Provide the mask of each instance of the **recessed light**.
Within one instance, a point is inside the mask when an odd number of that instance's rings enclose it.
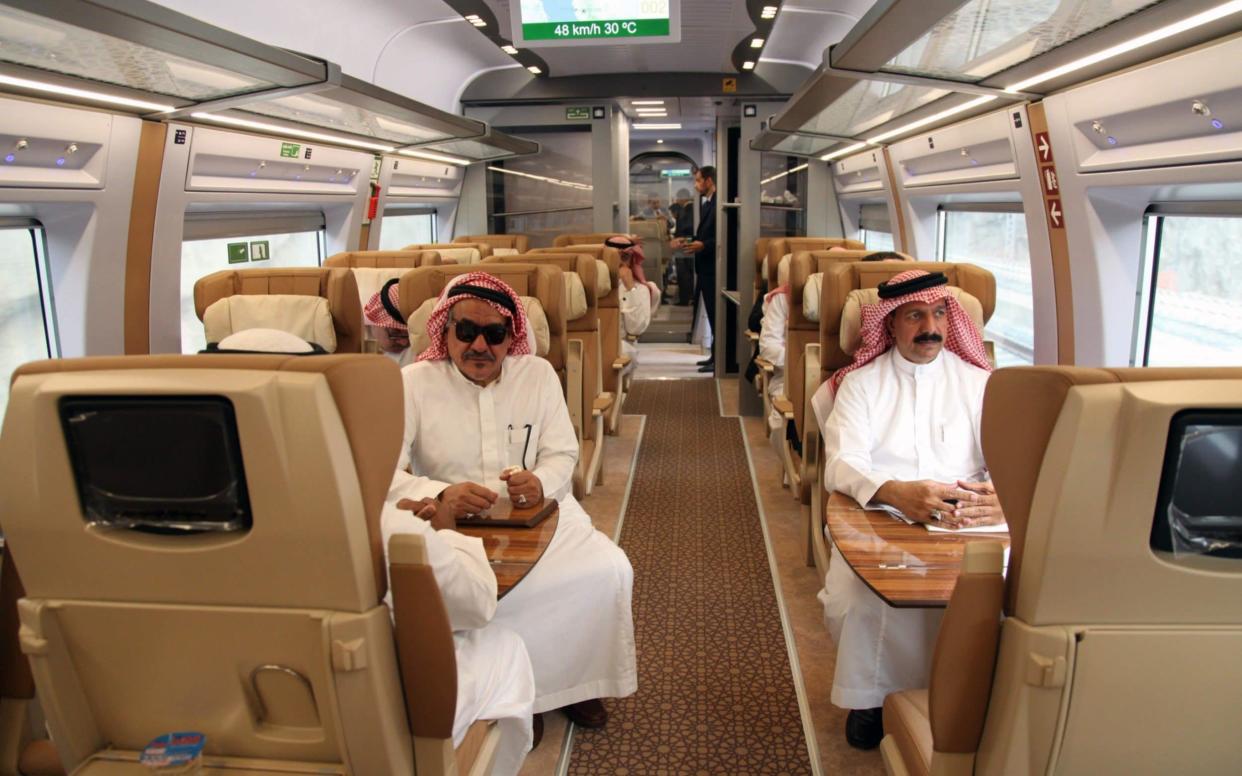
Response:
[[[657,144],[662,144],[665,142],[664,139],[658,139],[657,142]]]
[[[634,123],[633,128],[637,130],[680,130],[683,126],[679,123]]]
[[[394,147],[326,134],[242,119],[216,114],[201,112],[193,112],[191,118],[233,126],[264,131],[273,134],[298,137],[343,145],[387,152],[392,152]]]
[[[171,105],[122,97],[90,90],[62,86],[34,80],[13,77],[5,75],[0,75],[0,84],[21,88],[113,104],[156,112],[167,112],[177,109]]]
[[[865,147],[868,143],[859,142],[836,151],[820,156],[820,160],[825,161],[829,161],[838,157],[848,154]]]
[[[755,62],[751,61],[745,61],[742,65],[742,69],[748,71],[753,70],[755,66]]]
[[[762,48],[765,42],[765,38],[752,38],[750,43],[750,47],[755,49]]]
[[[452,156],[423,151],[407,150],[399,150],[398,153],[402,155],[434,161],[446,162],[452,164],[462,166],[468,166],[472,161]]]
[[[976,107],[996,99],[996,97],[991,95],[977,98],[961,105],[950,108],[935,114],[872,137],[866,138],[868,144],[878,144],[883,141],[912,130],[935,123],[949,117]]]
[[[532,65],[527,67],[528,71],[533,74],[538,75],[542,73],[542,70],[538,66]]]
[[[657,105],[660,106],[664,105],[665,101],[663,100],[642,100],[638,101],[631,101],[631,104],[635,106],[653,106]]]
[[[518,49],[511,45],[505,45],[501,46],[501,50],[505,53],[511,55],[515,55],[518,53]]]
[[[761,19],[771,19],[775,17],[778,11],[778,7],[769,5],[762,8],[761,15]]]

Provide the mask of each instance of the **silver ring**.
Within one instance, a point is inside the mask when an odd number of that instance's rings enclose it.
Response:
[[[938,510],[931,510],[931,518],[934,520],[940,521],[942,518],[941,512]]]
[[[525,506],[527,502],[527,498],[523,495],[519,495],[517,501],[520,506]]]

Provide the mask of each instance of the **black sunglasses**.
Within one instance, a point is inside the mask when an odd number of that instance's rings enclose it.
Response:
[[[478,336],[482,334],[487,344],[493,346],[500,345],[508,335],[508,328],[506,323],[497,323],[482,325],[468,319],[462,319],[455,322],[454,333],[458,340],[467,344],[473,343]]]

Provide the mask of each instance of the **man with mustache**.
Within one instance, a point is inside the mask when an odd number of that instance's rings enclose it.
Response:
[[[422,520],[431,520],[436,541],[483,544],[451,530],[455,518],[509,507],[497,503],[502,494],[516,506],[534,506],[546,498],[558,499],[560,516],[555,536],[537,565],[504,599],[497,602],[495,580],[463,589],[456,606],[476,605],[492,624],[516,632],[526,644],[535,678],[535,713],[561,708],[578,726],[601,727],[608,717],[600,698],[625,696],[635,692],[637,681],[631,603],[633,570],[623,551],[597,529],[572,495],[572,477],[579,449],[558,376],[548,361],[534,354],[527,315],[515,291],[501,280],[479,271],[455,277],[442,292],[426,325],[430,346],[402,371],[405,388],[404,442],[384,514],[384,538],[399,532],[426,532]],[[536,717],[536,740],[541,727]]]
[[[946,275],[911,269],[878,286],[879,303],[863,306],[861,340],[852,364],[835,372],[828,388],[836,394],[833,409],[823,427],[826,488],[845,492],[863,505],[882,504],[897,508],[909,519],[957,527],[1004,522],[1003,513],[986,471],[979,435],[984,390],[991,369],[980,333],[948,287]],[[865,749],[878,747],[883,734],[881,707],[889,692],[928,686],[930,662],[942,609],[892,609],[864,585],[834,548],[824,591],[820,594],[827,622],[838,648],[831,702],[849,710],[845,734],[850,745]]]

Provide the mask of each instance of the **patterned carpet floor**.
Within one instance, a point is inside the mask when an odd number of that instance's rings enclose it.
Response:
[[[773,774],[811,774],[811,766],[741,430],[736,418],[720,418],[712,380],[636,381],[625,412],[648,415],[620,540],[635,570],[633,609],[637,644],[639,689],[633,697],[606,701],[611,717],[603,730],[576,729],[568,772],[574,776],[653,776]]]

